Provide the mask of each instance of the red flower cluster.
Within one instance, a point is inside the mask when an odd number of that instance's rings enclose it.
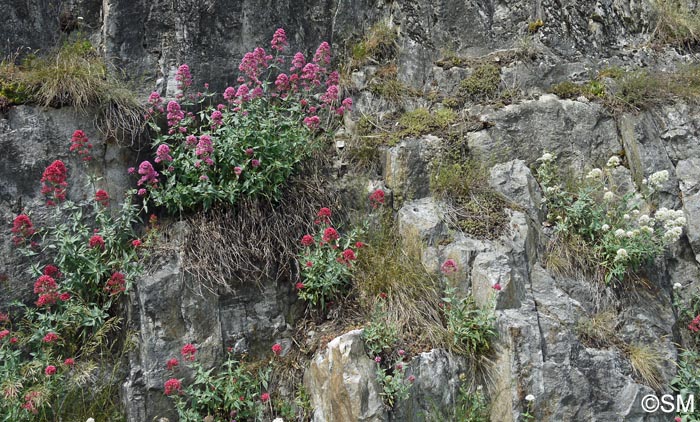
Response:
[[[98,235],[93,235],[89,240],[89,247],[92,248],[98,248],[103,249],[105,244],[104,238],[102,236]]]
[[[37,414],[38,412],[37,407],[41,399],[41,393],[38,391],[31,391],[24,395],[25,404],[24,402],[21,407],[27,411],[33,414]]]
[[[10,320],[8,314],[1,312],[0,313],[0,323],[9,322]]]
[[[20,214],[14,219],[13,224],[11,231],[14,234],[13,239],[13,243],[17,246],[21,244],[26,240],[30,238],[35,232],[33,225],[29,217],[25,214]]]
[[[322,240],[327,243],[332,242],[339,239],[339,235],[337,231],[333,227],[329,227],[324,230],[324,234],[323,235]]]
[[[376,209],[376,208],[385,203],[385,193],[382,189],[378,189],[376,190],[370,194],[369,199],[371,206]]]
[[[328,207],[324,207],[319,210],[319,211],[317,215],[317,220],[315,220],[315,224],[330,224],[331,222],[330,218],[331,216],[331,211]]]
[[[502,289],[502,287],[499,282],[495,283],[492,287],[493,289],[497,291],[501,291]]]
[[[166,395],[171,395],[175,393],[180,393],[181,389],[182,388],[181,383],[178,379],[172,378],[168,380],[167,380],[164,385]]]
[[[298,282],[295,284],[295,288],[298,290],[300,290],[304,288],[305,286],[302,282]]]
[[[351,265],[352,261],[356,260],[356,256],[353,250],[349,248],[343,251],[341,255],[338,259],[338,262],[342,263],[348,266],[349,268]]]
[[[688,326],[688,329],[693,332],[696,333],[700,331],[700,315],[697,315],[691,322]]]
[[[58,278],[62,277],[62,275],[60,271],[56,266],[49,264],[47,265],[46,265],[43,271],[43,274],[54,278]]]
[[[261,400],[262,402],[266,402],[269,401],[270,397],[270,394],[268,393],[263,393],[261,396]]]
[[[47,202],[48,207],[56,205],[55,200],[59,202],[65,200],[66,196],[66,189],[68,185],[66,181],[67,177],[67,170],[64,163],[60,160],[56,160],[46,168],[40,180],[42,184],[41,193],[48,197]]]
[[[171,358],[166,362],[166,366],[168,370],[172,370],[179,365],[179,361],[175,358]]]
[[[6,329],[5,329],[1,331],[0,332],[0,340],[1,340],[10,334],[10,331]]]
[[[101,189],[100,189],[96,191],[95,196],[95,200],[103,206],[106,207],[109,205],[109,201],[110,199],[109,195],[105,190]]]
[[[190,343],[188,343],[183,346],[181,350],[181,354],[184,360],[195,361],[195,355],[197,351],[194,345]]]
[[[42,341],[46,343],[50,343],[58,339],[59,338],[58,335],[52,332],[48,332],[44,337]]]
[[[136,239],[131,242],[131,243],[133,247],[137,248],[141,246],[142,245],[142,241],[138,239]]]
[[[93,158],[90,155],[90,149],[94,146],[89,142],[88,138],[82,130],[76,130],[73,134],[71,140],[70,152],[75,152],[81,157],[83,161],[89,161]]]
[[[72,358],[66,358],[64,361],[64,365],[69,366],[69,367],[75,365],[75,360]]]
[[[303,236],[301,240],[301,244],[304,246],[310,246],[314,244],[314,240],[313,236],[307,234]]]
[[[282,351],[282,347],[279,343],[275,343],[272,347],[272,351],[273,351],[275,355],[279,356],[280,355]]]
[[[51,376],[55,374],[57,369],[56,367],[52,365],[48,365],[45,369],[45,373],[47,376]]]
[[[114,272],[110,278],[107,282],[104,290],[109,292],[110,296],[118,295],[126,290],[126,283],[124,274],[120,272]]]

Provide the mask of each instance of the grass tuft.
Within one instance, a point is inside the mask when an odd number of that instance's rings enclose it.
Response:
[[[626,351],[635,374],[647,385],[659,392],[664,385],[661,368],[665,358],[653,347],[648,345],[635,343],[628,345]]]

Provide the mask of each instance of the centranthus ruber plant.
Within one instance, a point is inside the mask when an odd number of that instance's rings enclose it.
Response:
[[[92,192],[79,202],[73,202],[68,196],[69,178],[73,170],[61,160],[55,160],[45,170],[40,181],[47,208],[41,224],[37,224],[29,213],[21,213],[13,221],[11,235],[16,249],[32,263],[27,281],[35,296],[30,303],[12,303],[8,309],[0,309],[0,401],[0,421],[71,420],[84,420],[84,414],[95,406],[103,408],[105,404],[94,399],[106,387],[91,383],[91,394],[86,395],[84,391],[98,365],[107,358],[99,353],[112,347],[107,334],[119,328],[121,320],[115,316],[114,304],[129,287],[141,269],[139,262],[141,241],[137,239],[133,228],[140,210],[127,199],[119,209],[106,190],[94,188],[100,180],[90,177]],[[75,131],[70,149],[83,162],[89,162],[91,145],[83,131]],[[103,372],[105,381],[112,368]],[[116,402],[119,398],[106,398]]]
[[[306,234],[300,240],[303,250],[298,258],[301,268],[301,281],[296,284],[299,297],[314,306],[320,305],[323,310],[330,301],[345,292],[349,286],[357,252],[364,245],[360,242],[356,242],[357,232],[353,231],[343,236],[333,227],[331,219],[331,209],[323,207],[317,213],[315,222],[317,229],[314,235]]]
[[[270,53],[261,47],[245,54],[238,68],[240,72],[236,86],[228,86],[222,94],[223,103],[211,104],[212,94],[192,91],[192,76],[188,65],[181,65],[176,75],[179,91],[178,98],[167,101],[154,92],[150,97],[148,114],[150,125],[157,135],[153,143],[156,154],[153,160],[158,170],[147,160],[139,168],[139,194],[149,196],[155,204],[166,206],[170,212],[210,207],[216,203],[234,204],[240,196],[261,196],[274,199],[278,197],[283,185],[301,161],[308,157],[319,144],[318,135],[333,129],[339,119],[353,104],[350,98],[340,99],[339,74],[330,67],[330,46],[323,41],[310,61],[299,51],[291,58],[287,55],[288,43],[284,29],[278,29],[273,36]],[[158,124],[167,120],[167,127],[163,128]]]

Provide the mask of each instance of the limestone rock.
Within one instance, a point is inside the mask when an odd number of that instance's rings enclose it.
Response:
[[[361,336],[362,330],[354,330],[332,340],[323,352],[317,354],[304,374],[304,383],[310,396],[311,402],[314,408],[313,421],[320,422],[362,421],[371,422],[388,421],[388,416],[380,395],[381,387],[376,381],[375,370],[375,363],[366,354]]]

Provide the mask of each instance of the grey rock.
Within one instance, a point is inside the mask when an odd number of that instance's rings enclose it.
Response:
[[[700,158],[689,158],[691,159],[679,161],[676,167],[676,174],[679,180],[679,187],[683,195],[682,201],[683,205],[683,209],[687,220],[686,233],[691,247],[695,254],[696,261],[700,262],[700,193],[698,190],[700,187]]]
[[[393,192],[395,201],[399,203],[426,197],[430,192],[430,162],[436,155],[442,143],[441,139],[431,135],[426,135],[419,138],[410,138],[402,140],[397,145],[386,150],[385,168],[383,173],[385,182]]]
[[[375,374],[376,364],[365,353],[361,330],[354,330],[332,340],[323,351],[316,355],[304,375],[304,384],[309,394],[314,411],[313,422],[365,421],[370,422],[388,421],[388,416],[380,395],[381,387],[377,382]]]
[[[495,165],[490,171],[489,182],[490,186],[502,194],[509,200],[526,210],[529,216],[534,217],[535,221],[541,221],[542,219],[540,208],[542,203],[542,195],[539,185],[532,175],[530,170],[522,160],[515,160],[504,163]]]
[[[433,245],[446,236],[446,227],[441,215],[440,203],[429,197],[405,203],[398,212],[398,225],[400,234],[405,240],[417,239],[428,245]]]

